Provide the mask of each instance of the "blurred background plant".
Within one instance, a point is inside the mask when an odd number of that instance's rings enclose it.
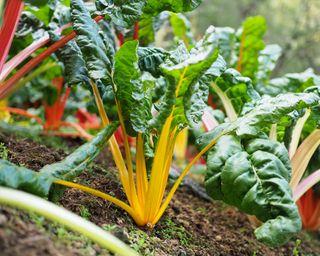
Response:
[[[198,9],[189,16],[193,25],[193,30],[197,37],[204,33],[209,24],[219,27],[224,27],[229,26],[233,28],[238,28],[241,23],[249,16],[260,15],[265,17],[267,21],[268,29],[265,39],[266,44],[275,43],[280,45],[283,49],[283,53],[274,71],[273,76],[281,76],[286,73],[301,72],[310,67],[318,74],[320,70],[320,48],[318,47],[320,40],[320,20],[318,17],[320,10],[320,1],[316,0],[216,0],[204,0]]]

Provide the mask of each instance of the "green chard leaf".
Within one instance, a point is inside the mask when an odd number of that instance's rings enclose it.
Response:
[[[165,63],[161,65],[161,69],[164,75],[171,83],[175,83],[176,87],[176,101],[173,114],[174,118],[174,126],[178,126],[181,128],[188,124],[195,125],[198,123],[201,117],[199,109],[203,109],[204,105],[202,101],[203,99],[203,95],[207,94],[208,87],[203,83],[200,85],[197,84],[202,75],[207,71],[218,58],[218,51],[214,43],[209,44],[205,41],[201,41],[196,47],[192,49],[189,54],[184,45],[184,49],[180,46],[171,56]],[[198,104],[191,98],[195,89],[201,90],[195,98],[200,99],[199,104],[202,105],[197,107],[189,105],[192,103]],[[197,112],[192,113],[191,109]]]
[[[276,64],[282,53],[282,48],[278,45],[267,45],[260,53],[258,58],[259,64],[258,70],[256,74],[256,82],[258,85],[255,86],[259,86],[259,84],[266,85],[269,81],[272,73],[276,65]]]
[[[26,168],[17,166],[5,160],[0,160],[0,185],[13,188],[18,189],[43,197],[49,196],[51,199],[56,200],[64,190],[55,185],[52,187],[54,180],[60,179],[69,181],[72,180],[88,167],[90,163],[94,160],[108,140],[112,135],[118,126],[118,123],[112,123],[104,129],[94,138],[89,142],[80,147],[60,162],[45,166],[38,172],[36,172]]]
[[[98,25],[92,20],[89,12],[84,5],[82,0],[71,0],[71,16],[74,30],[78,35],[76,39],[77,44],[81,50],[84,59],[87,67],[90,78],[96,81],[101,80],[106,80],[108,84],[111,84],[111,76],[113,64],[114,49],[110,43],[109,45],[109,40],[101,31]]]
[[[55,29],[59,28],[68,23],[71,22],[71,17],[70,8],[60,3],[59,2],[55,8],[55,9],[50,22],[48,26],[50,30],[50,31],[54,31]]]
[[[71,154],[61,161],[56,163],[44,166],[39,172],[42,175],[46,177],[51,177],[55,179],[70,181],[78,176],[88,167],[101,151],[109,139],[113,134],[119,125],[117,122],[114,122],[109,125],[100,132],[90,141],[78,148]],[[54,185],[50,192],[49,197],[52,201],[57,201],[62,194],[64,192],[65,188],[58,185]]]
[[[147,46],[155,42],[155,35],[160,29],[164,22],[167,21],[169,13],[165,11],[155,16],[143,13],[140,18],[139,21],[139,42],[141,46]]]
[[[283,244],[296,232],[301,228],[301,223],[298,210],[293,200],[289,184],[291,172],[289,157],[286,148],[278,142],[270,141],[261,131],[272,124],[277,123],[285,116],[296,110],[313,107],[320,104],[320,96],[310,91],[309,93],[293,93],[281,94],[274,98],[265,97],[258,101],[254,109],[250,111],[232,123],[224,123],[198,139],[198,143],[203,147],[213,140],[217,139],[217,144],[210,149],[207,154],[207,173],[205,185],[208,192],[214,199],[221,200],[237,207],[246,213],[256,215],[264,224],[255,231],[257,238],[261,241],[271,246],[277,246]]]
[[[146,5],[143,11],[146,13],[154,15],[166,10],[169,11],[177,13],[189,12],[195,9],[201,4],[202,0],[165,0],[161,1],[155,0],[149,0]]]
[[[260,98],[259,94],[253,88],[251,79],[242,76],[239,72],[234,69],[227,69],[218,77],[214,81],[211,85],[215,93],[217,93],[223,103],[226,110],[232,106],[235,110],[237,115],[240,115],[244,110],[245,104],[250,102],[259,100]]]
[[[60,48],[55,52],[59,60],[63,63],[64,67],[64,73],[65,83],[69,85],[69,86],[76,85],[84,83],[86,84],[90,84],[90,80],[88,76],[88,72],[79,47],[74,41],[70,41],[64,46]],[[53,41],[56,41],[60,39],[60,37],[55,35],[51,33],[50,35]]]
[[[138,49],[139,63],[139,67],[141,71],[145,71],[150,73],[155,77],[157,78],[162,74],[160,69],[160,65],[169,57],[170,53],[166,51],[161,48],[157,48],[153,47],[154,48],[148,47],[139,47]]]
[[[301,229],[301,221],[299,216],[299,212],[292,198],[292,194],[289,184],[291,172],[290,162],[286,148],[282,144],[263,138],[258,138],[247,140],[243,140],[233,135],[225,135],[220,138],[216,146],[211,149],[207,158],[207,173],[205,185],[210,196],[234,206],[247,213],[255,216],[265,224],[255,230],[255,234],[258,240],[263,242],[270,246],[276,246],[287,242],[290,237]]]
[[[306,89],[313,86],[320,86],[320,76],[316,75],[312,69],[308,69],[301,73],[290,73],[285,75],[284,77],[271,79],[268,84],[257,84],[256,89],[262,94],[266,94],[271,96],[275,96],[281,93],[290,92],[302,92]]]
[[[121,0],[116,1],[112,0],[98,0],[95,2],[97,10],[100,15],[107,15],[111,17],[113,23],[118,26],[125,27],[129,27],[135,23],[139,18],[142,14],[143,9],[146,4],[145,0]]]
[[[149,88],[144,88],[144,86],[140,79],[140,74],[138,64],[138,56],[137,52],[138,48],[138,41],[128,41],[123,45],[115,55],[114,76],[113,80],[115,84],[116,92],[116,97],[120,104],[123,117],[126,124],[126,128],[129,135],[135,135],[136,132],[145,133],[148,127],[147,122],[152,118],[151,113],[151,94],[147,93]]]
[[[42,22],[30,12],[26,11],[23,11],[21,15],[15,35],[18,38],[25,37],[31,34],[32,34],[32,38],[35,39],[41,37],[45,32],[44,27],[44,23]]]
[[[44,166],[40,171],[40,173],[59,179],[70,181],[76,177],[89,166],[89,164],[93,161],[103,148],[108,140],[113,134],[119,125],[117,122],[114,122],[109,125],[100,132],[90,141],[78,148],[71,154],[61,161],[56,163]]]
[[[255,17],[250,17],[244,21],[240,33],[239,40],[239,44],[238,60],[236,65],[238,71],[242,73],[243,76],[251,78],[255,83],[255,74],[258,70],[259,64],[258,58],[259,56],[259,52],[264,49],[265,45],[263,39],[263,37],[266,31],[266,23],[265,19],[261,16],[253,16]]]
[[[189,50],[190,49],[191,49],[194,43],[193,36],[191,30],[191,24],[187,17],[182,14],[170,13],[170,23],[172,27],[174,35],[178,40],[182,40]]]
[[[236,42],[236,38],[235,31],[233,28],[227,27],[216,27],[218,28],[214,28],[214,31],[213,36],[217,38],[215,39],[218,43],[220,51],[219,53],[221,54],[228,65],[229,67],[231,64],[231,60],[234,53]]]
[[[39,196],[44,197],[48,196],[53,180],[53,178],[46,174],[38,173],[24,167],[19,167],[8,161],[4,160],[0,160],[0,185],[16,189],[19,189]]]

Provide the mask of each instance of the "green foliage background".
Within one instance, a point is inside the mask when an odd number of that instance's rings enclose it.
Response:
[[[300,72],[305,70],[309,67],[312,67],[316,73],[320,73],[320,49],[318,46],[320,42],[320,21],[319,17],[320,9],[320,0],[219,0],[204,0],[198,9],[189,16],[193,24],[193,28],[199,37],[210,24],[219,27],[229,26],[234,28],[238,28],[244,19],[250,16],[257,15],[261,15],[266,18],[268,27],[267,34],[265,40],[267,44],[279,44],[283,49],[284,54],[280,59],[273,76],[279,76],[291,72]]]

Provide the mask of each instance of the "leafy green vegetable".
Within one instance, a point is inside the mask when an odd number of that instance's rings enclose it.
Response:
[[[100,79],[109,80],[110,83],[112,70],[114,50],[111,44],[108,44],[108,38],[102,33],[100,33],[100,29],[98,25],[92,20],[89,12],[84,5],[82,1],[72,0],[71,3],[71,16],[73,23],[73,27],[78,36],[77,35],[76,41],[82,52],[88,71],[90,78],[96,81],[96,80],[102,80]]]
[[[232,123],[226,123],[219,126],[212,131],[200,137],[198,141],[200,145],[206,145],[214,139],[218,139],[217,144],[207,153],[207,173],[205,185],[208,192],[214,199],[222,200],[237,207],[247,213],[256,215],[264,224],[255,231],[257,238],[261,241],[271,246],[276,246],[284,243],[296,232],[301,228],[301,223],[296,206],[291,197],[291,191],[289,185],[291,170],[288,153],[284,146],[277,142],[269,141],[261,131],[265,126],[276,123],[283,117],[296,110],[314,106],[320,104],[320,97],[316,94],[311,92],[295,94],[291,93],[278,95],[274,98],[265,97],[259,100],[255,108]]]
[[[115,123],[112,123],[105,128],[95,137],[91,141],[86,143],[77,149],[71,154],[61,161],[56,163],[44,166],[39,172],[47,176],[51,176],[57,179],[67,180],[68,181],[73,179],[78,176],[81,172],[85,170],[88,166],[96,157],[100,152],[119,125],[116,121]]]
[[[164,22],[167,21],[168,16],[168,12],[165,11],[157,15],[150,15],[143,13],[140,18],[139,21],[139,44],[142,46],[147,46],[155,42],[155,35],[156,33],[161,27]]]
[[[260,16],[256,16],[254,17],[250,17],[243,22],[241,34],[239,41],[240,40],[239,58],[237,64],[237,70],[241,72],[243,76],[248,77],[254,80],[255,78],[255,73],[257,72],[259,64],[258,60],[259,52],[264,49],[265,45],[262,39],[265,33],[266,29],[266,22],[264,18]]]
[[[30,12],[24,11],[26,12],[22,12],[15,35],[17,38],[28,36],[26,35],[32,34],[32,35],[34,39],[43,35],[44,31],[44,23],[42,22]]]
[[[202,0],[165,0],[161,1],[153,0],[149,0],[143,11],[146,13],[154,15],[159,13],[165,10],[177,13],[188,12],[193,10],[196,8],[201,4]]]
[[[230,101],[232,105],[235,109],[238,115],[243,111],[245,104],[252,101],[256,101],[260,99],[260,97],[253,87],[250,79],[242,76],[239,72],[233,69],[228,69],[224,72],[217,78],[212,86],[215,91],[221,99],[226,98]]]
[[[23,167],[19,167],[5,160],[0,160],[0,185],[18,189],[43,197],[49,196],[55,200],[60,195],[62,190],[57,189],[56,185],[54,185],[54,189],[51,188],[53,181],[58,179],[65,180],[71,180],[78,176],[81,172],[85,170],[88,166],[96,157],[111,136],[118,127],[118,123],[112,123],[103,130],[91,141],[80,147],[60,162],[45,166],[38,172],[33,171]]]
[[[157,78],[162,74],[159,66],[170,56],[170,53],[166,51],[161,48],[157,48],[153,47],[154,48],[148,47],[139,47],[138,50],[139,62],[139,66],[140,70],[149,72],[150,73],[155,77]]]
[[[266,94],[271,96],[275,96],[281,93],[290,92],[301,92],[309,87],[316,86],[320,86],[320,77],[316,75],[312,69],[308,69],[301,73],[290,73],[285,75],[284,77],[271,79],[269,83],[263,84],[258,84],[256,88],[261,94]]]
[[[53,178],[48,175],[43,174],[35,172],[24,167],[20,167],[13,164],[8,161],[4,160],[0,160],[0,185],[8,187],[22,190],[36,195],[43,197],[47,196],[51,187],[53,180]]]
[[[120,104],[123,117],[126,125],[126,129],[129,135],[135,135],[136,132],[145,133],[148,127],[147,123],[151,118],[151,96],[147,94],[142,82],[139,80],[140,76],[138,65],[138,57],[137,53],[138,45],[138,41],[129,41],[124,44],[115,55],[114,75],[113,80],[116,86],[116,96]]]
[[[176,36],[178,40],[183,40],[188,49],[191,49],[194,42],[193,41],[193,37],[191,31],[191,24],[189,20],[182,14],[170,13],[170,21],[173,31],[174,35]]]
[[[88,77],[88,72],[86,68],[85,63],[82,57],[82,54],[79,47],[78,46],[74,41],[71,41],[64,46],[58,49],[56,53],[58,59],[62,61],[64,65],[64,75],[65,83],[69,85],[70,86],[79,84],[84,83],[89,84],[90,82],[89,78]],[[58,40],[59,36],[56,36],[55,39]]]
[[[113,23],[114,23],[119,26],[123,27],[127,27],[131,26],[134,22],[138,20],[142,13],[142,11],[147,1],[143,0],[124,0],[120,1],[106,0],[98,0],[95,2],[97,10],[101,15],[107,15],[111,17]]]
[[[218,28],[214,28],[214,32],[213,35],[218,43],[220,51],[219,53],[223,56],[224,60],[227,62],[228,66],[231,66],[231,62],[234,54],[236,43],[236,36],[235,31],[233,28],[227,27],[216,27]]]
[[[269,81],[271,74],[275,67],[278,60],[282,53],[282,48],[278,45],[267,45],[260,53],[258,58],[259,64],[258,70],[256,74],[256,81],[258,85],[260,83],[266,85]]]
[[[280,143],[271,141],[267,139],[259,138],[248,140],[241,140],[233,135],[222,136],[217,145],[208,153],[207,176],[205,184],[208,192],[214,199],[218,199],[235,206],[241,210],[249,214],[256,215],[258,219],[265,223],[255,231],[258,240],[262,241],[270,246],[274,246],[285,243],[292,235],[301,229],[301,223],[298,210],[293,200],[289,184],[291,171],[290,162],[286,148]]]
[[[215,44],[207,44],[203,40],[203,45],[199,45],[195,48],[189,54],[187,50],[180,47],[171,56],[165,63],[161,65],[161,69],[165,76],[177,85],[176,92],[176,101],[174,111],[173,113],[174,119],[173,123],[182,127],[188,124],[188,123],[193,124],[197,123],[200,119],[199,114],[198,107],[192,109],[198,113],[195,115],[190,112],[191,107],[189,103],[198,103],[189,98],[194,94],[190,93],[195,89],[196,84],[201,77],[212,65],[218,57],[218,51],[215,47]],[[208,90],[207,86],[198,87],[197,89],[204,90]],[[200,94],[206,94],[206,92],[199,92]],[[203,108],[203,104],[200,100],[200,104]],[[179,54],[182,50],[183,54]],[[189,111],[188,115],[185,114]],[[197,96],[201,98],[201,95]]]

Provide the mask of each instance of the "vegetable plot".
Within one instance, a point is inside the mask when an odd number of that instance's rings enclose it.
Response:
[[[203,157],[207,165],[205,187],[210,197],[236,207],[247,214],[254,215],[262,224],[254,231],[258,240],[270,246],[278,246],[287,242],[302,226],[299,210],[295,202],[311,187],[319,181],[320,177],[316,172],[299,184],[313,154],[318,147],[319,135],[316,111],[320,104],[318,77],[312,71],[301,74],[290,74],[280,79],[270,79],[271,73],[281,52],[278,46],[265,46],[262,38],[267,26],[262,17],[253,17],[246,20],[238,32],[228,28],[209,27],[204,36],[197,43],[192,36],[188,21],[183,15],[175,13],[193,11],[202,1],[96,1],[94,5],[85,5],[82,0],[70,0],[70,8],[58,2],[51,11],[54,15],[46,22],[50,25],[31,29],[46,34],[4,64],[1,74],[0,99],[5,98],[34,78],[27,74],[31,70],[38,75],[46,71],[43,61],[53,53],[56,54],[45,62],[62,63],[54,79],[56,98],[52,103],[50,97],[43,101],[46,120],[44,130],[58,132],[62,126],[71,126],[89,141],[60,162],[45,166],[37,172],[0,159],[0,185],[20,190],[57,201],[67,187],[75,188],[109,201],[126,211],[138,226],[154,227],[164,214],[177,189],[194,164]],[[109,194],[73,182],[97,156],[107,143],[119,173],[119,177],[126,199],[122,201]],[[210,126],[209,132],[202,134],[196,141],[202,149],[184,168],[172,187],[168,187],[169,172],[173,162],[175,146],[184,145],[176,157],[181,159],[187,143],[187,128],[199,129],[203,121]],[[67,100],[73,90],[90,96],[91,107],[99,114],[103,129],[93,137],[84,128],[100,128],[99,123],[84,110],[78,111],[80,124],[62,121]],[[171,49],[150,46],[161,23],[163,11],[173,28],[173,32],[178,41]],[[217,95],[228,117],[218,125],[210,119],[210,114],[207,110],[209,93]],[[51,45],[30,60],[8,78],[10,73],[51,39]],[[302,198],[298,204],[303,222],[307,222],[310,211],[301,210],[306,199]],[[316,218],[312,216],[306,227],[320,224]],[[7,52],[0,53],[0,61],[6,58]],[[11,41],[9,36],[5,42],[10,49]],[[314,200],[312,192],[307,192],[306,196]],[[116,45],[115,34],[120,40],[118,48]],[[312,205],[316,214],[320,207]],[[4,106],[3,111],[15,112]],[[299,145],[301,135],[306,139]],[[59,36],[67,28],[67,35]],[[37,120],[42,123],[38,116],[31,116]],[[97,240],[97,235],[87,234]],[[16,30],[13,25],[10,35]],[[308,130],[302,128],[309,123]]]

